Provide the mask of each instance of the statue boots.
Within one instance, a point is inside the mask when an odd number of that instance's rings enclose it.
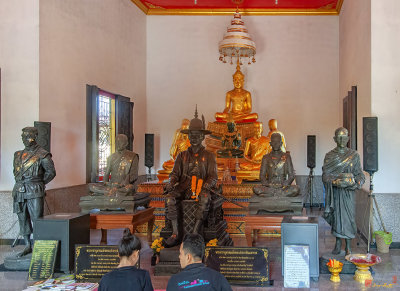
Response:
[[[17,257],[22,257],[32,252],[32,248],[30,239],[30,235],[25,235],[23,236],[25,244],[25,248],[21,252],[17,254]]]
[[[173,219],[172,221],[171,219],[172,229],[172,234],[165,242],[169,248],[170,247],[177,245],[179,243],[178,232],[178,224],[177,219]]]
[[[199,234],[202,224],[203,221],[199,219],[197,219],[194,226],[192,233],[195,234]]]

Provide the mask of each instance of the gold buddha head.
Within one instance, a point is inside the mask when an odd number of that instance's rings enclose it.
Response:
[[[274,131],[277,130],[277,120],[275,119],[270,119],[268,123],[270,131]]]
[[[263,131],[263,126],[261,122],[256,122],[254,126],[255,127],[255,131],[254,134],[257,139],[261,138]]]
[[[335,135],[333,138],[335,142],[339,148],[344,148],[346,147],[349,140],[348,131],[346,128],[342,127],[339,128],[335,130]]]
[[[240,70],[240,65],[238,64],[236,68],[236,71],[233,75],[233,83],[235,88],[237,89],[241,89],[243,87],[244,81],[244,76],[242,72]]]

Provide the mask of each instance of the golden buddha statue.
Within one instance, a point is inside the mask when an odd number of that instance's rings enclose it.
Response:
[[[168,171],[172,171],[174,164],[176,158],[179,153],[184,151],[188,149],[190,145],[190,142],[187,134],[182,134],[181,130],[190,128],[189,127],[190,122],[187,118],[182,120],[181,128],[177,129],[175,132],[172,144],[170,150],[170,155],[171,159],[165,162],[164,162],[162,166],[164,170]]]
[[[218,112],[214,115],[217,121],[222,121],[226,122],[231,114],[234,121],[239,123],[244,122],[255,122],[258,118],[258,113],[251,113],[252,108],[252,104],[251,93],[243,88],[244,80],[244,75],[240,70],[240,66],[241,65],[237,64],[236,71],[233,76],[234,89],[227,92],[226,97],[225,108],[222,112]]]
[[[277,119],[270,119],[268,123],[270,131],[266,137],[262,136],[263,128],[262,123],[259,122],[255,123],[255,137],[249,138],[246,142],[244,153],[244,157],[247,161],[240,164],[240,169],[250,171],[256,170],[260,170],[261,162],[264,155],[269,153],[273,150],[270,144],[271,138],[272,133],[279,133],[282,138],[282,144],[281,148],[282,152],[286,152],[286,145],[284,136],[281,132],[277,130]]]

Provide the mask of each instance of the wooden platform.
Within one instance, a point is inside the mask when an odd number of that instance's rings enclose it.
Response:
[[[252,216],[248,215],[244,218],[245,220],[245,234],[248,246],[251,247],[257,239],[257,230],[267,230],[276,232],[281,233],[281,224],[284,216],[272,215],[266,216],[260,215]],[[253,233],[253,238],[252,236]]]
[[[149,242],[152,242],[152,232],[155,219],[154,213],[155,207],[151,207],[146,209],[137,211],[133,213],[104,212],[94,213],[90,213],[90,229],[101,229],[102,234],[101,241],[102,244],[107,244],[107,229],[129,228],[132,234],[135,233],[136,229],[139,225],[147,223],[147,237]]]

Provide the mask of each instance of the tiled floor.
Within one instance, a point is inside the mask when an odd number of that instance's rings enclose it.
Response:
[[[330,275],[326,274],[321,274],[318,282],[311,281],[311,290],[400,290],[400,249],[391,249],[389,254],[379,254],[383,262],[374,268],[375,273],[374,277],[373,286],[368,288],[353,280],[352,275],[341,274],[341,283],[332,283],[329,279]],[[273,287],[256,288],[232,286],[233,290],[241,291],[248,290],[254,291],[261,290],[294,290],[283,287],[283,278],[281,274],[281,255],[280,238],[270,238],[262,237],[257,241],[256,246],[268,247],[270,252],[270,263],[271,277],[274,281]],[[13,290],[23,290],[29,283],[27,280],[27,272],[0,272],[0,290],[4,291]],[[141,267],[150,271],[152,281],[154,289],[165,289],[168,281],[168,277],[153,276],[154,269],[150,265],[150,259],[152,252],[145,237],[141,237],[143,247],[141,254]],[[320,255],[330,251],[333,247],[334,243],[334,239],[331,235],[329,226],[320,218],[319,235],[319,251]],[[10,246],[0,245],[0,263],[13,251],[17,251],[23,247],[18,245],[15,250],[11,250]],[[108,244],[117,244],[123,230],[111,230],[108,236]],[[353,252],[366,253],[366,245],[361,241],[359,246],[357,246],[357,240],[353,240]],[[91,233],[91,244],[98,244],[100,240],[100,231],[93,230]],[[246,246],[246,241],[244,237],[233,237],[235,246]],[[393,279],[399,281],[389,288],[389,284],[393,283]],[[370,251],[376,253],[375,248]]]

